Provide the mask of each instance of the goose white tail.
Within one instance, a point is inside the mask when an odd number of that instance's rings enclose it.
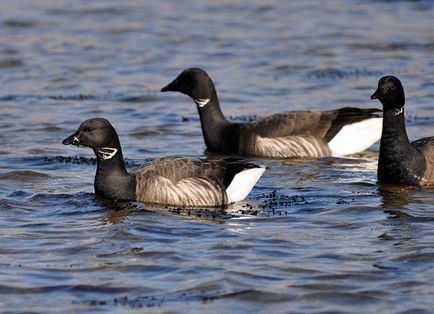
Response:
[[[375,143],[381,138],[382,128],[382,118],[377,117],[368,119],[355,123],[344,126],[328,144],[331,151],[332,155],[336,157],[355,153],[363,151]]]
[[[236,202],[245,199],[254,186],[265,171],[265,167],[261,166],[260,168],[252,168],[244,170],[236,174],[230,184],[226,190],[228,198],[228,203]]]

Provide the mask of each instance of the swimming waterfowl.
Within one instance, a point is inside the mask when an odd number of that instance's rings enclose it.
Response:
[[[215,87],[211,79],[204,70],[197,68],[185,69],[174,81],[162,88],[160,92],[174,91],[183,93],[191,97],[196,103],[200,118],[204,139],[208,150],[225,153],[249,156],[282,158],[289,157],[310,157],[341,156],[355,153],[365,150],[380,139],[382,119],[379,113],[380,109],[364,109],[347,107],[335,110],[322,112],[318,111],[295,111],[275,114],[250,123],[234,123],[227,120],[221,111]]]
[[[171,157],[159,158],[130,172],[126,170],[119,138],[115,130],[108,120],[100,118],[85,120],[80,126],[77,131],[61,142],[65,145],[85,146],[92,148],[97,158],[97,169],[94,183],[95,193],[108,199],[121,200],[135,200],[150,203],[180,206],[204,206],[209,207],[220,206],[239,201],[245,198],[259,179],[265,170],[264,167],[231,159],[215,161],[205,161],[191,158]]]
[[[383,123],[378,166],[378,182],[383,183],[406,185],[414,185],[421,186],[434,184],[434,137],[423,138],[410,143],[406,132],[404,112],[405,96],[403,87],[399,79],[393,76],[383,76],[378,83],[378,88],[370,99],[377,99],[383,104]]]

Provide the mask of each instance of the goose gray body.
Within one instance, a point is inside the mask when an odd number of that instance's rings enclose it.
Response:
[[[420,185],[434,185],[434,137],[430,137],[424,138],[418,140],[411,143],[413,147],[423,155],[425,160],[425,170],[421,178]]]
[[[185,70],[171,83],[162,89],[162,91],[177,91],[188,95],[194,99],[198,109],[204,138],[207,150],[231,154],[262,157],[317,157],[346,155],[364,150],[380,139],[381,129],[381,118],[379,109],[364,109],[348,107],[330,111],[295,111],[275,114],[249,123],[234,123],[227,120],[221,111],[216,91],[213,83],[204,70],[194,68]]]
[[[371,98],[380,100],[384,109],[384,117],[380,147],[380,152],[378,166],[378,182],[383,183],[405,185],[417,185],[421,186],[430,185],[434,185],[434,137],[423,138],[410,143],[406,132],[404,112],[405,96],[403,87],[399,79],[393,76],[385,76],[379,80],[378,88]]]
[[[340,130],[346,125],[350,123],[356,123],[372,117],[380,110],[374,109],[342,108],[337,110],[325,112],[313,111],[300,111],[275,114],[265,118],[250,123],[240,124],[238,153],[242,155],[246,155],[272,157],[318,157],[331,156],[333,153],[329,143]]]
[[[95,192],[106,198],[118,200],[135,200],[147,203],[161,204],[177,206],[202,206],[211,207],[220,206],[244,199],[265,170],[264,168],[248,163],[231,159],[226,159],[215,161],[206,161],[192,158],[170,157],[159,158],[139,167],[130,173],[126,170],[118,137],[115,130],[106,119],[91,119],[85,121],[76,132],[62,142],[66,145],[83,145],[93,149],[97,158],[97,170],[95,178]]]
[[[157,159],[135,170],[134,173],[136,177],[136,196],[138,200],[149,203],[173,204],[187,206],[218,206],[229,202],[226,190],[235,174],[230,174],[229,163],[224,161],[216,162],[208,162],[197,159],[189,159],[177,157],[166,157]],[[246,169],[249,164],[237,164]]]

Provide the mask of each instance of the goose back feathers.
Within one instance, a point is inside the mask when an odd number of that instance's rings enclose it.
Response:
[[[262,175],[265,169],[256,165],[232,159],[227,159],[216,161],[205,161],[191,158],[171,157],[160,158],[139,167],[132,172],[128,173],[125,167],[119,140],[115,130],[106,119],[91,119],[84,121],[77,131],[62,142],[66,145],[86,146],[93,149],[97,158],[97,172],[95,178],[95,192],[106,198],[120,200],[137,200],[142,202],[180,206],[221,206],[244,199]]]
[[[384,183],[406,185],[434,185],[434,137],[424,138],[410,143],[406,132],[404,112],[405,96],[403,87],[399,79],[393,76],[385,76],[379,80],[377,91],[370,97],[373,99],[379,99],[383,106],[384,116],[380,146],[380,151],[378,167],[378,181]]]
[[[184,71],[172,82],[160,91],[175,91],[183,93],[191,97],[197,105],[206,146],[209,150],[231,154],[264,157],[311,157],[338,156],[355,153],[364,150],[380,139],[381,129],[381,117],[378,109],[343,108],[336,110],[324,112],[316,111],[296,111],[276,114],[248,123],[232,123],[225,118],[220,108],[218,97],[213,83],[205,71],[197,68],[192,68]]]
[[[361,141],[355,149],[341,153],[347,146],[347,138],[354,139],[358,136],[367,136],[368,142],[361,149],[365,149],[377,140],[378,122],[381,118],[374,118],[379,109],[342,108],[337,110],[325,112],[313,111],[299,111],[276,114],[253,122],[240,125],[238,153],[242,155],[273,157],[319,157],[349,154],[360,150]],[[361,124],[360,128],[351,134],[347,134],[345,127],[357,125]],[[373,121],[374,128],[366,128],[365,125]],[[374,134],[374,139],[371,138],[370,134]]]
[[[420,185],[434,185],[434,137],[430,137],[424,138],[412,142],[413,147],[424,156],[424,163],[425,165],[423,175],[421,176],[421,180]]]
[[[165,157],[153,161],[135,170],[134,172],[137,182],[137,199],[144,202],[170,204],[182,204],[185,206],[201,206],[199,205],[217,206],[234,202],[244,199],[253,187],[251,183],[255,184],[265,169],[246,163],[233,160],[207,161],[202,161],[198,159],[190,159],[175,157]],[[228,194],[228,189],[236,176],[248,171],[255,173],[254,178],[243,183],[249,186],[247,192],[239,197],[235,196],[235,190]]]

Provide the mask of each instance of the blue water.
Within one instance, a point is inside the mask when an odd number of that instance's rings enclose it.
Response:
[[[69,312],[133,312],[188,313],[434,313],[434,211],[432,190],[394,188],[380,191],[376,183],[378,144],[362,154],[348,157],[304,160],[254,160],[269,167],[246,201],[230,206],[226,211],[200,210],[174,210],[135,203],[115,203],[98,199],[93,195],[94,159],[89,149],[61,146],[61,141],[89,117],[106,117],[117,128],[130,169],[150,158],[169,155],[203,156],[205,148],[195,105],[186,95],[158,92],[186,67],[203,66],[215,82],[224,113],[236,121],[287,110],[319,109],[327,110],[344,106],[380,107],[379,102],[369,100],[381,76],[392,73],[401,79],[406,91],[407,130],[411,139],[434,135],[434,10],[432,1],[133,1],[27,1],[1,1],[0,8],[0,307],[2,312],[64,313]]]

